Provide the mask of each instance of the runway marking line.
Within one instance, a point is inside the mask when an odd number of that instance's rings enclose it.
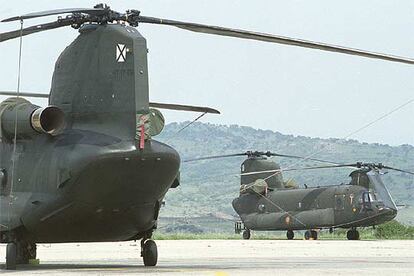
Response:
[[[215,272],[214,276],[229,276],[229,274],[224,272]]]

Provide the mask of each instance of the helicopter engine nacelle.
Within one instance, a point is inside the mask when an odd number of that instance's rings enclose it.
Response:
[[[18,139],[28,137],[42,133],[52,135],[58,135],[63,129],[65,124],[63,111],[59,108],[54,106],[48,106],[43,108],[33,104],[25,99],[21,98],[8,98],[0,104],[0,118],[1,130],[0,137],[6,136],[13,139],[15,131]],[[17,123],[17,129],[16,126],[16,121]]]

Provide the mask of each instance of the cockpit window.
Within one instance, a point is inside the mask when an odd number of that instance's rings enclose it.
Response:
[[[371,202],[371,198],[369,193],[367,192],[366,191],[363,195],[363,200],[364,204],[366,202]]]
[[[351,185],[355,185],[364,187],[369,190],[369,186],[370,182],[366,172],[362,172],[358,170],[351,173]]]
[[[376,197],[375,193],[374,193],[370,191],[371,192],[364,192],[362,195],[362,197],[360,201],[361,203],[366,202],[373,202],[377,201],[377,197]]]
[[[377,201],[382,203],[383,204],[387,207],[392,209],[397,210],[397,208],[387,188],[384,184],[381,179],[380,174],[379,174],[375,172],[368,172],[367,174],[372,185],[372,187],[375,192],[375,197]]]

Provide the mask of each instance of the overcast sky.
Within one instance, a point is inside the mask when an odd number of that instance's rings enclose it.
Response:
[[[236,124],[277,131],[287,134],[302,135],[314,137],[333,137],[342,138],[400,105],[414,98],[414,66],[294,47],[193,33],[171,27],[143,25],[138,30],[147,38],[149,50],[150,99],[154,101],[211,106],[223,112],[221,116],[211,115],[204,117],[201,121],[222,124]],[[142,1],[107,1],[115,10],[138,9],[145,15],[239,28],[282,35],[410,57],[414,58],[414,1],[291,1],[234,1],[212,0]],[[77,31],[69,27],[24,37],[23,49],[22,91],[49,92],[54,63],[59,54],[77,35]],[[393,145],[414,144],[414,102],[394,114],[351,137],[361,141],[385,143]],[[72,7],[92,7],[97,1],[62,0],[58,1],[45,0],[39,1],[20,0],[16,1],[4,1],[0,7],[0,18],[41,10]],[[0,90],[16,90],[18,40],[0,43]],[[167,122],[190,120],[198,115],[188,113],[164,112]],[[19,23],[0,23],[0,32],[16,29]],[[50,21],[57,17],[26,21],[27,25]],[[47,101],[33,101],[45,105]]]

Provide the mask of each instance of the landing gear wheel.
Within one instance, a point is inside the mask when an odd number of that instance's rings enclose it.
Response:
[[[288,240],[292,240],[294,237],[294,232],[292,230],[288,230],[286,236],[287,234],[287,238]]]
[[[311,237],[311,231],[307,230],[304,235],[305,240],[309,240]]]
[[[318,238],[318,232],[314,230],[312,230],[310,231],[311,237],[313,240],[317,240]]]
[[[146,240],[143,244],[142,249],[142,253],[143,261],[145,266],[155,266],[157,263],[158,255],[156,242],[152,240]]]
[[[348,231],[347,232],[347,239],[350,240],[359,240],[360,237],[359,233],[356,229],[352,229]]]
[[[7,244],[6,253],[6,269],[9,270],[14,270],[16,269],[17,257],[17,247],[16,243],[9,243]]]
[[[249,229],[245,229],[247,230],[243,231],[242,237],[244,237],[242,238],[246,240],[250,239],[251,235],[250,231]]]

